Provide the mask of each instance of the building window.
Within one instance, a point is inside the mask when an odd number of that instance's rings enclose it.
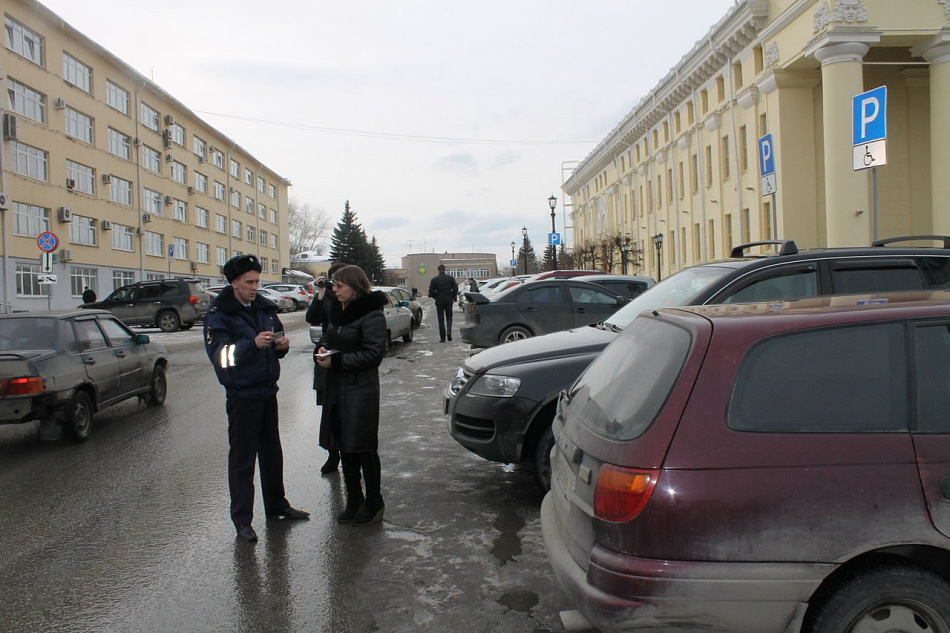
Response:
[[[212,153],[213,160],[213,164],[220,169],[224,169],[224,156],[222,152],[218,150],[213,150]]]
[[[207,229],[209,226],[209,211],[201,207],[196,206],[195,211],[195,222],[196,226]]]
[[[69,226],[69,239],[71,243],[92,246],[97,246],[97,239],[96,220],[92,218],[73,214],[73,219]]]
[[[273,198],[272,199],[276,197],[276,187],[273,185],[268,185],[268,191],[269,197]]]
[[[224,215],[216,214],[215,217],[215,231],[222,234],[226,234],[227,223],[227,219]]]
[[[132,182],[113,176],[112,177],[110,187],[110,199],[114,202],[128,206],[132,205]]]
[[[279,263],[277,259],[276,258],[271,261],[271,273],[275,273],[275,275],[278,271],[278,267]]]
[[[731,173],[730,155],[729,144],[729,136],[727,135],[721,137],[720,144],[721,142],[720,151],[720,172],[722,180],[729,180]]]
[[[273,209],[270,209],[270,222],[273,224],[277,224],[277,211]]]
[[[227,249],[220,247],[216,247],[216,263],[222,266],[226,263],[228,258],[227,255]]]
[[[142,124],[154,131],[159,131],[160,120],[159,113],[145,103],[141,103],[141,116]]]
[[[15,141],[9,141],[11,162],[10,169],[15,173],[39,180],[48,181],[48,155],[46,151]]]
[[[225,201],[225,185],[215,180],[214,185],[214,198],[221,201]]]
[[[772,239],[773,233],[771,203],[768,201],[763,201],[762,208],[761,225],[761,239]]]
[[[195,187],[196,191],[203,194],[207,194],[207,183],[208,181],[207,176],[196,171],[194,173],[194,177]]]
[[[240,193],[236,191],[232,190],[230,197],[230,202],[231,206],[240,209]]]
[[[263,193],[265,192],[265,181],[262,177],[258,177],[257,180],[257,186],[258,192]]]
[[[234,178],[239,178],[239,164],[235,159],[230,159],[230,175]]]
[[[255,239],[255,228],[252,226],[246,226],[246,241],[254,243]]]
[[[186,166],[178,161],[172,161],[170,168],[170,177],[176,182],[180,184],[186,184]]]
[[[130,112],[130,96],[129,92],[111,81],[107,79],[107,105],[128,116]]]
[[[723,235],[723,240],[724,252],[727,253],[731,252],[733,245],[733,235],[732,214],[725,214],[724,218]]]
[[[705,147],[705,184],[706,188],[711,187],[713,179],[712,171],[712,148],[710,144]]]
[[[711,259],[715,258],[716,249],[715,246],[716,242],[715,237],[715,220],[708,220],[707,237],[707,256]]]
[[[268,270],[269,258],[265,257],[260,257],[262,269],[263,271],[267,271]]]
[[[7,83],[8,107],[11,111],[43,124],[46,122],[46,96],[9,77]]]
[[[679,161],[678,166],[678,178],[677,183],[678,195],[679,199],[683,199],[685,195],[685,184],[684,165],[682,161]]]
[[[187,222],[187,203],[183,201],[178,199],[174,199],[172,204],[173,208],[173,216],[175,220],[183,222]]]
[[[267,246],[267,235],[268,235],[266,231],[261,230],[259,233],[259,245],[263,246]]]
[[[133,232],[131,227],[120,225],[113,225],[112,234],[112,249],[117,250],[132,252],[134,243],[133,238]]]
[[[741,172],[748,172],[748,149],[747,126],[743,125],[739,129],[738,135],[739,143],[739,167]]]
[[[91,167],[66,159],[66,178],[75,182],[75,190],[91,195],[95,195],[95,170]]]
[[[65,113],[65,132],[68,136],[87,143],[92,144],[93,140],[93,129],[92,120],[90,117],[71,108],[66,108]]]
[[[241,238],[242,234],[242,223],[236,220],[232,220],[232,237]]]
[[[127,160],[131,160],[131,145],[129,136],[112,128],[108,128],[109,152],[114,155]]]
[[[43,38],[9,16],[5,16],[5,41],[7,48],[41,67],[45,65],[44,52],[44,42]]]
[[[29,237],[37,237],[42,233],[50,229],[50,209],[18,202],[12,202],[14,225],[14,234]]]
[[[740,238],[743,244],[751,242],[750,212],[749,208],[742,208],[740,216]]]
[[[249,196],[245,196],[245,209],[248,214],[253,214],[254,210],[254,203],[253,199]]]
[[[163,202],[161,193],[147,188],[144,188],[144,208],[146,212],[157,215],[163,215]]]
[[[209,263],[209,257],[210,247],[208,244],[197,242],[196,245],[196,261],[206,264]]]
[[[253,174],[251,170],[246,168],[245,169],[245,184],[253,186]]]
[[[41,272],[39,263],[23,263],[17,262],[15,269],[15,274],[16,294],[20,297],[40,297],[49,295],[49,285],[39,285],[38,278]]]
[[[185,260],[189,259],[188,252],[188,240],[183,238],[178,238],[176,237],[172,239],[174,250],[173,258],[181,260]]]
[[[693,261],[698,263],[701,259],[701,226],[698,222],[693,225]]]
[[[258,206],[258,215],[261,220],[267,219],[266,218],[266,208],[264,204],[259,203]]]
[[[97,272],[95,268],[76,266],[70,267],[70,284],[71,296],[80,297],[86,287],[98,292]]]
[[[91,77],[92,73],[91,68],[64,51],[63,56],[63,79],[67,82],[77,87],[87,93],[92,95],[91,84],[92,84]]]
[[[156,150],[147,146],[143,146],[142,153],[142,166],[146,169],[157,174],[161,174],[161,154]]]
[[[193,153],[203,159],[206,158],[206,144],[204,140],[197,136],[193,136]]]
[[[114,270],[112,276],[113,286],[113,290],[131,284],[135,282],[134,273],[128,271]]]
[[[175,123],[170,126],[171,132],[171,137],[173,142],[179,146],[184,147],[186,135],[185,129],[177,123]]]
[[[146,232],[145,247],[147,255],[159,257],[164,257],[165,253],[164,246],[164,238],[163,234],[149,231]]]
[[[278,248],[277,239],[277,235],[272,233],[270,235],[270,247],[274,249]]]
[[[667,204],[672,206],[673,200],[673,172],[672,167],[667,169]]]

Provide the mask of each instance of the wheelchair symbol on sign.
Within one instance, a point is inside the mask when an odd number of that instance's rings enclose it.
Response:
[[[873,155],[870,151],[868,146],[866,144],[866,149],[865,154],[863,159],[865,166],[870,166],[874,163],[875,159]]]

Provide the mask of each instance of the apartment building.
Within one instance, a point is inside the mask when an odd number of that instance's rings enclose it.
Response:
[[[3,135],[0,156],[0,182],[2,217],[2,303],[5,310],[39,310],[75,307],[87,285],[102,298],[121,285],[142,280],[171,277],[195,277],[207,283],[222,281],[221,266],[236,253],[256,253],[265,268],[261,278],[279,281],[282,268],[289,264],[287,202],[289,182],[200,118],[179,101],[34,0],[4,0],[5,41],[0,50]],[[50,271],[43,264],[40,246],[49,244],[48,233],[54,234],[58,243]]]
[[[663,276],[694,264],[728,256],[733,246],[757,240],[792,239],[801,247],[860,245],[896,235],[950,234],[950,16],[950,0],[739,0],[573,171],[562,188],[571,201],[574,247],[610,239],[619,244],[626,240],[639,249],[643,264],[638,273]],[[886,166],[858,171],[853,170],[852,106],[855,94],[886,86]],[[771,133],[775,190],[761,178],[758,140]]]

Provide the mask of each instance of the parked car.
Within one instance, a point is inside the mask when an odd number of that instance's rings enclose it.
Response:
[[[669,309],[641,313],[601,354],[562,397],[554,424],[553,482],[541,508],[543,539],[558,584],[585,618],[601,631],[713,630],[734,633],[857,633],[865,631],[950,631],[950,509],[947,480],[950,469],[950,292],[921,292]]]
[[[150,342],[148,335],[133,333],[109,311],[80,309],[69,311],[0,315],[0,424],[13,424],[39,420],[41,436],[45,439],[57,439],[64,425],[78,442],[89,439],[95,413],[108,406],[136,396],[149,405],[163,405],[167,393],[166,370],[168,361],[164,346]]]
[[[476,347],[488,347],[534,336],[599,322],[613,313],[627,301],[615,291],[583,281],[552,279],[522,284],[487,297],[480,293],[466,293],[468,303],[465,312],[465,321],[459,328],[462,341]]]
[[[588,365],[642,311],[672,306],[724,303],[891,290],[950,289],[950,237],[941,237],[942,248],[908,247],[873,247],[798,251],[793,242],[779,242],[779,255],[749,256],[752,249],[768,245],[758,242],[736,246],[730,259],[687,268],[657,284],[598,325],[545,335],[489,349],[467,358],[444,393],[450,432],[455,440],[482,458],[503,463],[523,463],[534,466],[540,486],[547,490],[550,480],[550,451],[554,441],[551,426],[559,393],[570,386]]]
[[[268,283],[263,286],[270,290],[278,292],[282,294],[290,300],[294,311],[305,309],[309,306],[312,300],[312,295],[309,291],[306,286],[297,284],[273,283]]]
[[[296,308],[293,300],[284,293],[272,289],[268,287],[258,287],[257,292],[260,295],[274,303],[278,306],[279,312],[295,311]]]
[[[163,279],[135,283],[120,287],[103,300],[78,306],[83,309],[103,309],[111,312],[127,325],[156,326],[165,332],[190,329],[198,320],[202,320],[209,306],[211,297],[196,279]]]
[[[587,282],[597,284],[614,291],[623,296],[629,300],[635,298],[657,283],[653,278],[644,276],[633,276],[614,274],[603,274],[601,275],[588,275],[576,278]]]
[[[387,331],[387,351],[389,348],[391,341],[401,337],[406,344],[413,340],[413,317],[409,305],[409,301],[402,299],[390,289],[376,288],[373,289],[383,291],[388,301],[384,307],[384,315],[386,319]],[[316,345],[322,337],[322,325],[310,325],[309,332],[311,341]]]
[[[551,271],[545,271],[526,276],[521,276],[524,283],[551,279],[565,279],[581,277],[589,275],[597,275],[606,274],[605,271],[591,270],[555,270]]]
[[[419,301],[413,298],[410,291],[401,287],[387,287],[381,286],[376,288],[391,293],[398,302],[406,302],[406,306],[410,311],[413,320],[412,325],[413,330],[421,326],[423,315],[423,310]]]

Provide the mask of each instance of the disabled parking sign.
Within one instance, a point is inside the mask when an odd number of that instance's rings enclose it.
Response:
[[[885,85],[852,97],[852,116],[853,170],[856,171],[885,165],[887,161],[886,144],[886,117],[887,89]]]

